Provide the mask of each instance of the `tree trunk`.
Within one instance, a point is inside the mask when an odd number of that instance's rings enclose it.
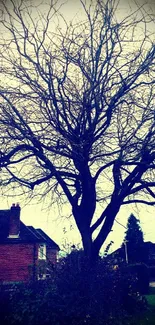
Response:
[[[116,216],[119,211],[121,205],[118,199],[117,201],[113,201],[109,204],[109,208],[107,209],[107,213],[106,217],[104,221],[104,223],[98,235],[94,241],[93,243],[94,245],[94,256],[98,255],[101,248],[103,244],[106,240],[108,236],[112,229],[114,221]]]
[[[89,258],[92,252],[93,244],[91,234],[89,229],[86,230],[81,232],[83,246],[85,255]]]
[[[82,238],[83,247],[84,251],[84,262],[85,260],[84,268],[85,272],[88,268],[88,272],[95,266],[98,260],[99,255],[97,251],[94,248],[94,244],[92,240],[92,235],[91,237],[90,229],[86,230],[88,231],[85,231],[81,234]]]

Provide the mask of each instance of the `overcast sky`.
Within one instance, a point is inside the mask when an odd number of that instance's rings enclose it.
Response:
[[[68,243],[69,245],[76,244],[80,243],[80,237],[75,224],[73,218],[68,218],[69,210],[64,206],[61,212],[54,206],[47,210],[44,209],[44,203],[37,204],[35,200],[25,204],[23,199],[17,197],[13,198],[7,198],[1,197],[1,204],[0,209],[8,209],[14,203],[19,203],[21,207],[21,220],[27,225],[31,225],[35,227],[41,228],[54,240],[55,240],[60,247],[63,248],[63,243]],[[155,242],[155,207],[143,206],[135,207],[132,205],[122,207],[118,215],[112,231],[107,240],[107,245],[111,240],[115,241],[111,249],[113,250],[120,246],[124,237],[124,233],[127,219],[132,212],[135,216],[140,219],[140,223],[144,234],[145,241],[149,241]],[[80,5],[79,0],[69,0],[67,4],[64,5],[62,10],[64,15],[68,20],[74,17],[77,11],[79,12]],[[121,0],[121,5],[125,13],[129,9],[128,5],[133,6],[133,1]],[[152,6],[152,10],[155,11],[155,0],[139,0],[139,4],[146,3]]]
[[[19,202],[21,207],[21,220],[27,225],[31,225],[37,228],[42,228],[52,239],[56,241],[59,246],[63,249],[63,245],[65,242],[70,246],[73,244],[78,244],[80,241],[80,236],[77,230],[76,226],[72,217],[67,218],[67,214],[65,205],[60,213],[55,207],[51,207],[51,209],[45,210],[43,204],[37,204],[32,202],[26,205],[25,205],[23,200],[18,200],[18,198],[2,198],[1,203],[0,209],[6,209],[10,208],[12,203],[16,203]],[[119,247],[123,241],[125,228],[129,215],[132,213],[140,220],[140,224],[142,228],[144,235],[144,241],[151,241],[155,243],[155,207],[152,207],[140,205],[136,208],[133,204],[128,206],[122,207],[117,217],[110,235],[109,236],[106,243],[107,244],[113,239],[114,243],[111,248],[111,251]]]

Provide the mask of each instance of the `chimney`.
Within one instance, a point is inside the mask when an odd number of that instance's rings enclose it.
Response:
[[[9,234],[8,238],[19,238],[20,226],[20,208],[19,204],[12,204],[10,211],[10,215],[9,228]]]

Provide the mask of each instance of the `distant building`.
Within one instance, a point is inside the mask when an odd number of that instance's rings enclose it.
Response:
[[[155,243],[153,243],[149,241],[150,242],[144,242],[144,246],[143,249],[144,253],[144,257],[145,257],[143,262],[148,266],[150,275],[151,277],[155,278]],[[116,265],[123,262],[125,263],[129,263],[130,265],[130,260],[128,257],[128,252],[127,243],[125,247],[125,245],[123,245],[119,248],[107,256],[108,260],[112,262],[112,264]]]
[[[59,246],[44,232],[40,229],[36,229],[31,226],[26,226],[20,219],[20,209],[19,205],[15,205],[13,204],[10,210],[0,210],[0,283],[23,282],[40,279],[44,279],[50,276],[50,271],[52,266],[56,264],[57,260],[57,256],[59,251]]]

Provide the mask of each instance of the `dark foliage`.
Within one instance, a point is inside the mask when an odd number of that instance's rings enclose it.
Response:
[[[87,324],[91,325],[98,324],[111,325],[126,324],[125,321],[130,313],[134,313],[140,311],[144,307],[144,303],[141,298],[137,293],[136,288],[136,279],[130,274],[130,270],[125,267],[120,269],[115,269],[104,260],[100,259],[98,263],[94,267],[90,267],[82,253],[73,252],[70,256],[60,262],[51,279],[47,281],[39,281],[35,283],[25,284],[14,287],[14,291],[5,292],[7,298],[5,301],[4,312],[0,314],[2,324],[29,325],[69,325],[78,325]]]
[[[140,264],[133,264],[128,266],[129,273],[133,274],[134,278],[137,279],[136,284],[136,290],[141,294],[148,294],[149,290],[149,267],[148,269],[147,265],[140,263],[142,264],[138,263]]]

